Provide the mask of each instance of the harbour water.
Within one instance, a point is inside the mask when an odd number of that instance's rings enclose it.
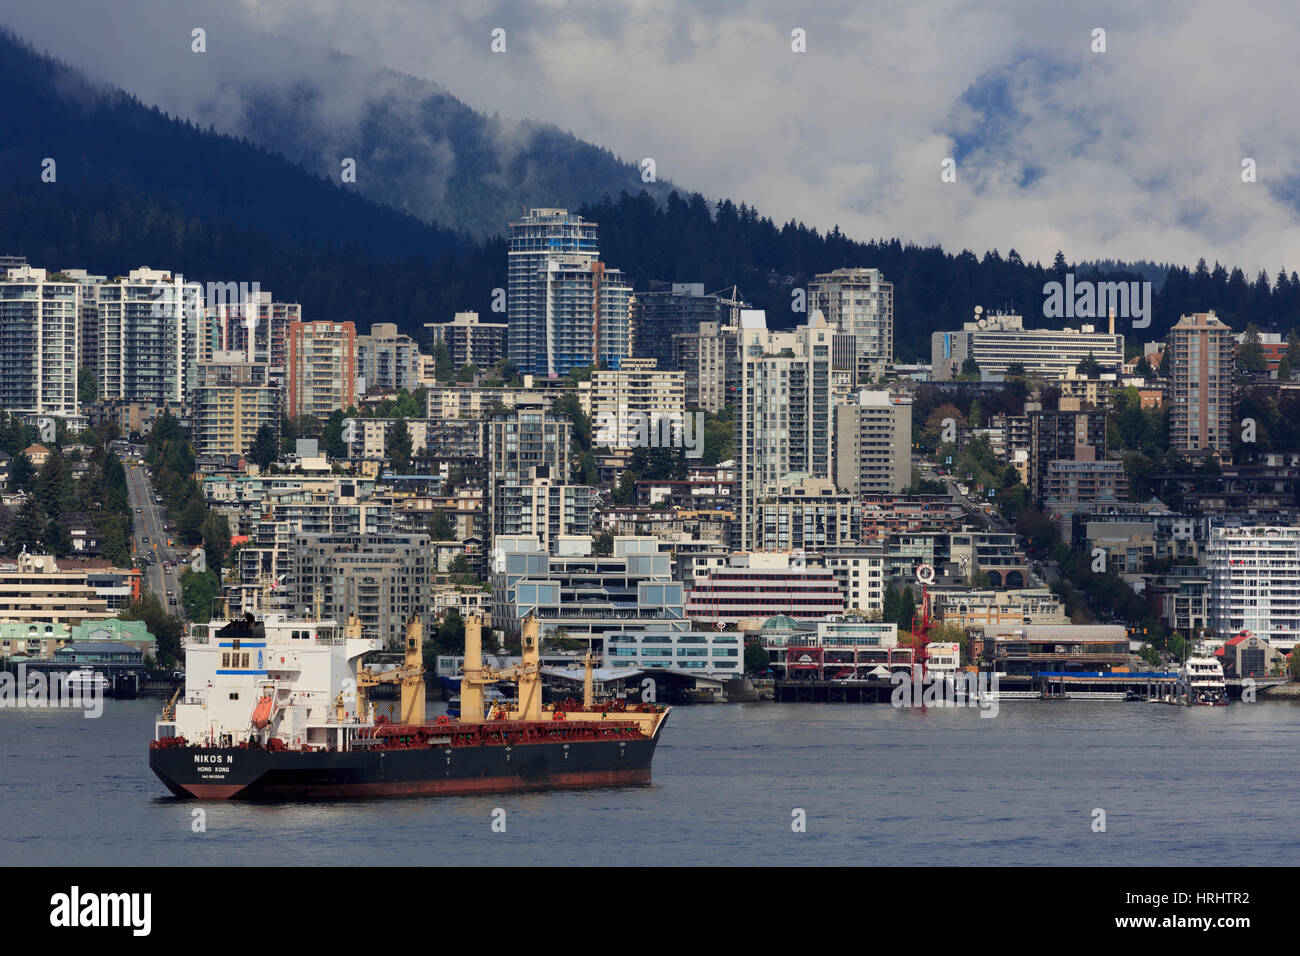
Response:
[[[172,798],[146,767],[147,746],[160,700],[106,701],[104,717],[89,721],[73,710],[0,710],[0,865],[545,865],[860,865],[1277,865],[1293,863],[1300,844],[1293,803],[1300,782],[1300,702],[1254,703],[1221,708],[1182,708],[1141,703],[1004,701],[992,720],[971,709],[900,710],[886,705],[780,704],[689,706],[674,709],[655,760],[653,786],[629,789],[285,805],[186,802]],[[497,808],[504,810],[505,833],[492,829]],[[204,810],[206,831],[195,832],[195,809]],[[806,814],[806,831],[795,832],[796,810]]]

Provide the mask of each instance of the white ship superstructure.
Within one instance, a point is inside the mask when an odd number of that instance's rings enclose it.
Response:
[[[361,656],[380,648],[379,639],[361,639],[359,626],[343,627],[331,620],[305,620],[269,615],[264,619],[219,620],[192,626],[186,644],[185,690],[171,713],[158,722],[155,738],[180,737],[201,746],[237,746],[251,741],[262,747],[275,738],[291,749],[326,747],[345,749],[359,727],[373,725],[373,707],[361,696],[363,714],[358,714],[357,677]]]

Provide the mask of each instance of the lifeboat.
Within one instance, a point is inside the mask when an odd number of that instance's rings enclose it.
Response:
[[[252,723],[255,729],[263,729],[269,721],[272,712],[273,700],[271,696],[264,696],[259,699],[252,716]]]

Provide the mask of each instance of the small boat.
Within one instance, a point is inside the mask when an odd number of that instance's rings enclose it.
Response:
[[[1225,706],[1229,702],[1222,664],[1214,657],[1193,656],[1188,658],[1179,670],[1175,684],[1173,702],[1185,706]]]
[[[65,679],[65,687],[69,690],[75,690],[81,693],[93,692],[104,693],[110,688],[110,683],[106,676],[100,674],[89,668],[82,668],[67,675]]]

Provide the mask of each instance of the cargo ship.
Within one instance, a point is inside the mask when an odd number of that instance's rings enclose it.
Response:
[[[587,654],[583,698],[543,706],[538,621],[533,614],[523,621],[521,664],[497,670],[482,666],[480,615],[466,621],[466,651],[458,716],[426,720],[421,620],[416,615],[406,622],[403,664],[387,671],[363,665],[365,655],[380,649],[378,640],[363,638],[360,622],[307,621],[247,615],[239,619],[192,626],[186,645],[185,684],[164,707],[149,748],[149,766],[176,797],[204,799],[291,800],[438,794],[462,794],[650,784],[651,762],[670,708],[593,699],[592,656]],[[384,716],[367,692],[382,683],[400,687],[400,715]],[[485,705],[487,689],[507,680],[517,684],[516,698]]]

